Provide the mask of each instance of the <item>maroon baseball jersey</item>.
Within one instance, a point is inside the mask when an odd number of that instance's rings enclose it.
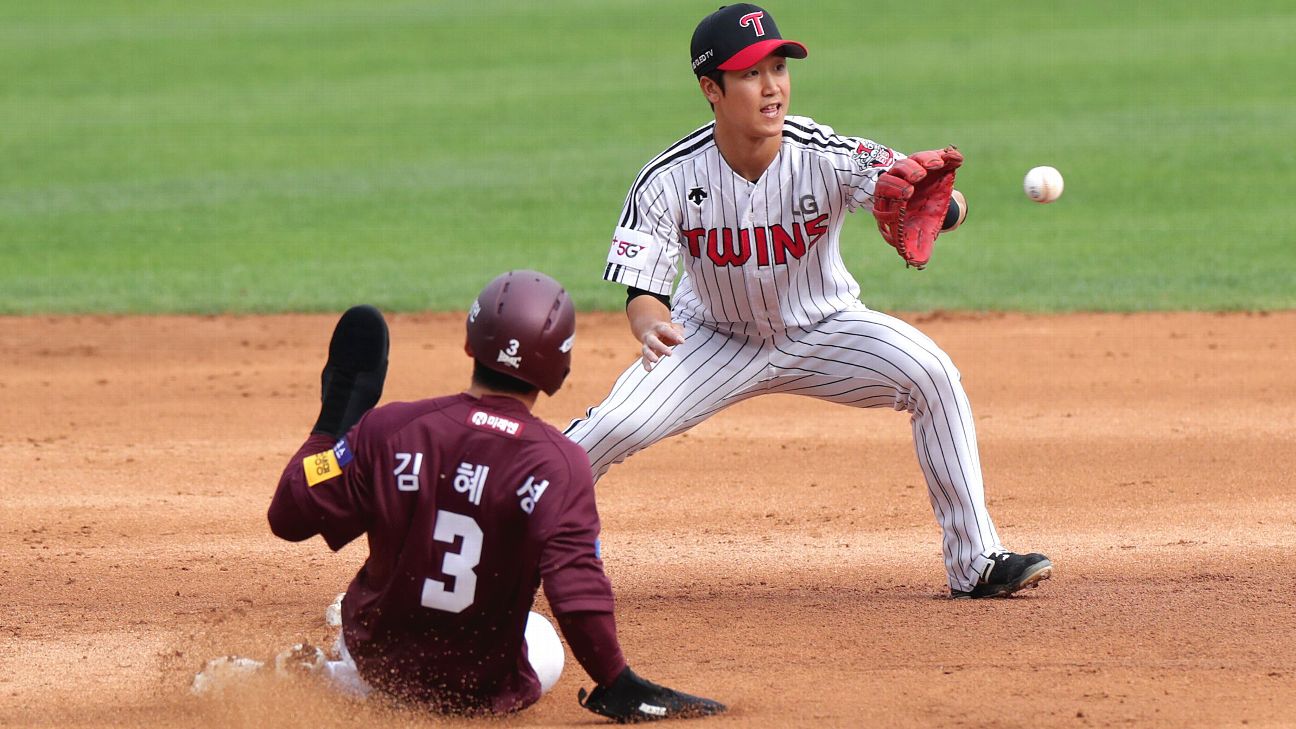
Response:
[[[555,615],[613,612],[613,597],[596,550],[599,527],[590,468],[585,452],[511,398],[459,395],[408,403],[394,403],[372,410],[340,441],[313,435],[291,460],[283,474],[269,512],[272,529],[281,537],[297,541],[320,533],[334,551],[367,532],[370,555],[350,585],[343,603],[343,635],[362,676],[375,688],[443,710],[507,712],[536,702],[541,688],[525,654],[524,625],[543,576],[546,596]]]

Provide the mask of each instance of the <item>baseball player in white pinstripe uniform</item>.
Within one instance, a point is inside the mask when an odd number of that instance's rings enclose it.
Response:
[[[638,450],[690,428],[730,405],[766,393],[795,393],[858,407],[890,407],[911,412],[915,446],[940,528],[948,580],[954,598],[1008,595],[1051,576],[1052,564],[1043,554],[1016,554],[1004,548],[987,511],[973,417],[956,367],[936,343],[902,320],[869,309],[858,300],[859,287],[842,260],[839,237],[846,214],[862,208],[880,215],[882,190],[913,189],[895,175],[901,168],[919,168],[894,150],[866,139],[844,136],[806,117],[786,116],[791,89],[787,58],[806,58],[805,46],[782,38],[770,14],[750,3],[723,7],[700,22],[692,41],[693,69],[716,117],[651,160],[634,180],[615,230],[603,278],[628,286],[627,316],[634,336],[642,343],[642,358],[622,374],[605,400],[569,427],[567,435],[587,450],[596,478]],[[966,200],[956,191],[943,193],[932,234],[957,227],[966,215]],[[913,155],[931,170],[949,162],[949,190],[962,155],[951,149]],[[912,265],[925,265],[931,242],[922,256],[900,252]]]

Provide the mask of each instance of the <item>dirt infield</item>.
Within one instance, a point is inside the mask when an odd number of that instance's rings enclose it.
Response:
[[[1263,315],[907,316],[946,348],[962,371],[976,415],[992,513],[1009,547],[1049,553],[1058,570],[1040,589],[1002,601],[947,601],[937,531],[915,459],[906,415],[886,410],[860,411],[787,395],[755,399],[630,459],[600,483],[604,559],[617,592],[622,639],[629,661],[642,675],[725,700],[733,711],[706,726],[1065,727],[1296,727],[1296,311]],[[588,724],[598,721],[574,701],[586,679],[571,658],[559,686],[532,709],[505,721],[449,722],[334,698],[313,686],[255,683],[218,699],[192,698],[187,683],[206,659],[227,653],[266,658],[298,639],[328,640],[321,613],[365,557],[363,542],[332,555],[320,540],[288,545],[269,534],[264,515],[279,472],[316,416],[319,372],[333,316],[218,318],[0,318],[0,570],[8,602],[0,612],[0,726],[256,726],[309,727]],[[387,402],[458,391],[468,377],[460,316],[395,316]],[[620,316],[583,316],[572,383],[538,412],[560,426],[599,400],[636,351]]]

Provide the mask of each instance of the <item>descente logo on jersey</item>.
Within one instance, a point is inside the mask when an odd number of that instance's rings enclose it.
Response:
[[[469,415],[468,420],[469,424],[480,429],[516,437],[523,431],[523,424],[515,420],[481,410],[472,410]]]
[[[715,266],[743,266],[751,257],[754,249],[758,266],[786,265],[790,256],[793,260],[802,258],[827,232],[828,215],[824,214],[803,223],[793,223],[787,227],[781,224],[750,229],[706,228],[687,229],[682,231],[690,256],[702,259],[704,240],[706,249],[705,254]]]

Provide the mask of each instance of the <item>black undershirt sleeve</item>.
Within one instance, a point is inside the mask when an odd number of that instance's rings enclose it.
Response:
[[[647,295],[656,299],[665,305],[669,309],[671,305],[670,297],[663,294],[656,294],[646,290],[634,287],[628,287],[626,306],[628,307],[630,301],[639,296]]]

